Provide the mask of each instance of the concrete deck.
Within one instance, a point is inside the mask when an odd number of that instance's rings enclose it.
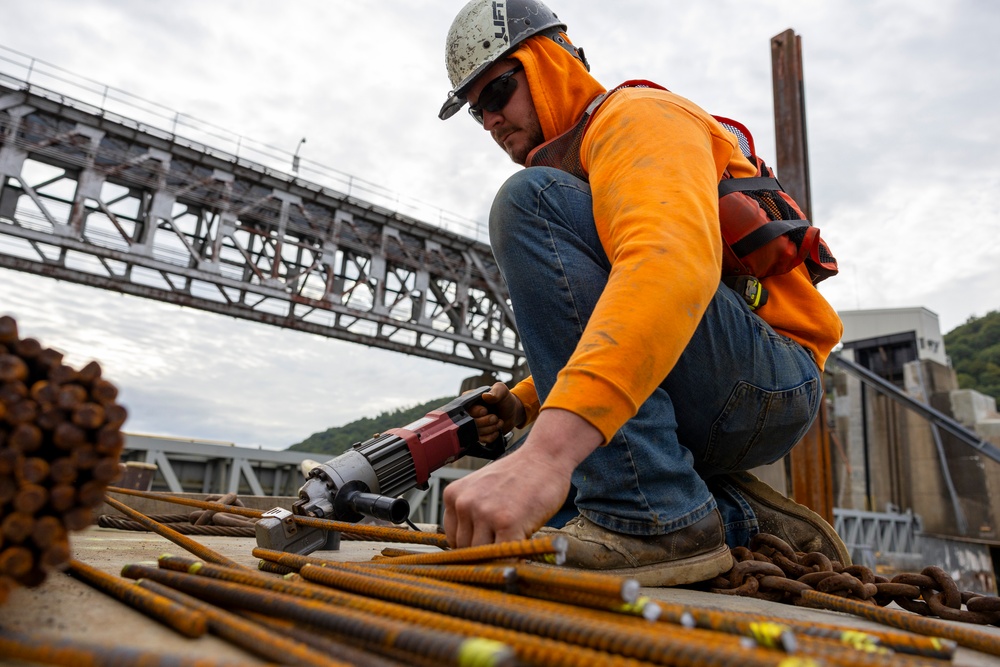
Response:
[[[237,660],[247,665],[260,665],[264,662],[213,636],[192,640],[183,638],[168,629],[69,576],[56,573],[37,589],[17,589],[0,609],[0,625],[13,630],[49,633],[58,637],[104,642],[183,655]],[[154,560],[163,553],[184,553],[179,547],[154,534],[92,527],[72,537],[75,558],[106,572],[117,574],[125,564]],[[750,612],[778,619],[813,620],[860,628],[879,628],[883,627],[849,615],[808,609],[747,598],[738,598],[682,589],[644,589],[644,593],[654,598],[700,606]],[[257,561],[250,552],[256,545],[253,538],[196,537],[197,541],[240,563],[256,568]],[[384,544],[358,541],[343,541],[341,551],[315,553],[332,560],[366,560],[380,551]],[[1000,658],[960,648],[953,663],[961,667],[1000,666]],[[985,630],[1000,635],[1000,628],[990,627]],[[3,660],[0,655],[1,665],[23,664]]]

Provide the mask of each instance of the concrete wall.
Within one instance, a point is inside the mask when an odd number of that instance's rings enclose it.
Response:
[[[935,565],[941,568],[953,578],[961,591],[971,591],[987,595],[997,595],[997,582],[989,545],[959,541],[951,539],[942,539],[929,536],[921,536],[921,552],[924,565]]]
[[[867,502],[866,477],[866,461],[863,443],[862,394],[862,382],[845,372],[834,372],[833,390],[828,393],[828,399],[832,398],[833,409],[832,420],[832,438],[835,448],[831,455],[834,483],[834,506],[860,510],[873,509]],[[853,361],[853,350],[843,350],[841,354]]]
[[[888,506],[902,511],[911,510],[921,518],[924,531],[931,534],[1000,543],[1000,465],[941,429],[937,429],[916,413],[871,389],[866,389],[864,407],[861,401],[861,383],[838,371],[834,383],[835,429],[844,453],[835,458],[835,495],[838,507],[883,512]],[[958,389],[954,369],[931,360],[907,363],[904,376],[906,393],[975,429],[985,438],[1000,436],[1000,420],[994,400],[972,391]]]

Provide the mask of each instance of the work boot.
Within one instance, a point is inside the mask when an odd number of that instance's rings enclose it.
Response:
[[[663,535],[628,535],[608,530],[579,515],[559,529],[543,528],[541,532],[546,535],[564,535],[568,540],[565,566],[593,570],[636,579],[642,586],[675,586],[704,581],[727,571],[732,567],[732,557],[725,543],[723,526],[718,510],[713,510],[709,515],[691,526]]]
[[[847,547],[831,525],[819,515],[808,508],[782,495],[749,472],[729,473],[725,478],[750,506],[756,516],[760,532],[773,535],[785,541],[793,550],[807,553],[820,552],[832,560],[840,561],[845,567],[851,565],[851,558]]]

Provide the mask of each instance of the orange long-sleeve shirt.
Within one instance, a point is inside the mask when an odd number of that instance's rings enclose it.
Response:
[[[672,369],[691,338],[718,287],[721,275],[722,248],[718,208],[718,183],[727,168],[734,177],[755,176],[755,169],[739,150],[737,139],[697,105],[673,93],[649,88],[626,88],[611,95],[596,111],[581,144],[581,162],[590,182],[596,228],[613,269],[581,339],[542,406],[530,379],[514,388],[531,421],[539,409],[562,408],[577,414],[601,431],[606,441],[630,418]],[[770,294],[768,303],[756,311],[771,327],[811,350],[820,368],[841,336],[842,328],[838,315],[814,287],[802,265],[787,274],[763,280]],[[593,86],[576,84],[554,96],[567,69],[573,67],[548,39],[532,39],[515,55],[525,66],[536,109],[547,141],[571,128],[595,95]]]

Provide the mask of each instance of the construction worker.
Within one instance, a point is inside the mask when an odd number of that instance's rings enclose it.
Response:
[[[472,0],[459,12],[447,36],[446,63],[452,89],[439,115],[446,120],[464,106],[515,163],[526,166],[501,186],[490,213],[490,241],[508,290],[531,376],[510,391],[498,382],[486,396],[494,414],[475,413],[484,441],[530,423],[533,428],[518,450],[446,487],[444,529],[453,547],[527,538],[542,527],[563,504],[572,485],[577,516],[557,530],[569,539],[568,565],[634,577],[645,585],[678,585],[710,579],[732,567],[729,547],[744,545],[759,531],[776,534],[801,551],[821,551],[848,564],[848,552],[830,525],[813,512],[789,500],[744,471],[779,460],[804,435],[817,414],[822,395],[821,367],[843,332],[839,317],[814,287],[804,266],[763,281],[770,299],[754,313],[741,295],[720,280],[721,248],[718,187],[724,171],[740,178],[757,173],[741,151],[736,138],[693,102],[654,87],[627,87],[611,94],[591,76],[584,54],[568,40],[565,25],[542,2]]]

